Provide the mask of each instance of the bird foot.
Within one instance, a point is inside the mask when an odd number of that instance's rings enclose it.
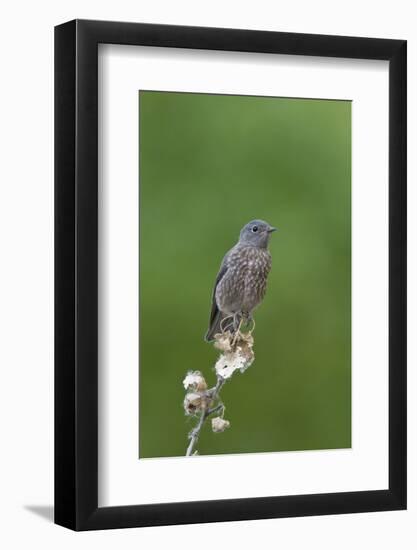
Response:
[[[243,319],[241,318],[238,325],[237,329],[236,329],[234,337],[232,343],[232,347],[234,347],[236,343],[236,341],[240,333],[240,329],[243,321]]]

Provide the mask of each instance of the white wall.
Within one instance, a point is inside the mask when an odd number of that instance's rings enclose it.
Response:
[[[417,23],[412,0],[343,2],[327,0],[283,2],[260,0],[256,2],[215,0],[205,3],[181,0],[150,0],[144,3],[121,0],[40,0],[33,2],[16,0],[3,5],[0,37],[2,58],[0,116],[1,147],[0,178],[0,238],[1,242],[0,299],[0,361],[2,377],[0,383],[0,515],[1,521],[0,540],[4,548],[90,548],[92,544],[105,548],[151,548],[155,547],[207,549],[229,545],[243,549],[252,548],[265,539],[273,547],[335,549],[356,548],[414,548],[417,540],[416,445],[416,332],[416,287],[410,286],[409,405],[409,510],[405,512],[380,513],[345,516],[256,521],[224,524],[166,527],[76,534],[54,525],[44,517],[51,516],[53,457],[53,348],[53,26],[75,17],[82,18],[244,28],[330,34],[355,35],[408,39],[409,43],[409,251],[409,281],[416,281],[416,171]]]

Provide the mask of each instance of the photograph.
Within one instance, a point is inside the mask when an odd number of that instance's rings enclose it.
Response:
[[[369,540],[377,550],[417,549],[417,398],[417,290],[417,155],[416,109],[417,67],[416,5],[404,0],[384,5],[363,1],[340,8],[328,0],[289,2],[194,2],[190,0],[138,2],[24,0],[3,4],[1,130],[4,134],[0,184],[2,342],[0,346],[1,382],[1,549],[88,550],[222,550],[252,550],[267,540],[285,550],[361,550]]]
[[[342,100],[197,93],[139,89],[139,453],[139,459],[187,456],[348,449],[351,445],[351,100]]]

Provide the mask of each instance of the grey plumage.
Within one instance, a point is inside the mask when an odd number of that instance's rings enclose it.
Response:
[[[233,326],[242,318],[247,319],[251,318],[252,312],[263,300],[266,290],[267,279],[271,266],[271,256],[268,250],[268,246],[270,235],[275,229],[262,220],[253,220],[244,226],[240,233],[238,242],[224,257],[214,285],[212,296],[212,305],[208,330],[205,336],[206,341],[213,340],[215,334],[221,332],[222,328]]]

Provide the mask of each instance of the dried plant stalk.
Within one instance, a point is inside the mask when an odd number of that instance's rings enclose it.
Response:
[[[253,362],[255,357],[253,350],[254,340],[251,332],[243,333],[239,329],[235,332],[226,331],[215,335],[214,345],[221,353],[214,367],[216,375],[216,385],[209,389],[203,375],[200,371],[189,371],[183,381],[184,387],[187,391],[184,401],[184,410],[187,415],[195,416],[199,419],[196,425],[189,434],[189,442],[186,452],[186,457],[198,454],[196,447],[201,431],[207,418],[219,412],[220,416],[212,417],[212,429],[214,433],[224,432],[230,426],[230,422],[224,418],[225,407],[220,397],[220,391],[227,380],[238,370],[243,373]]]

